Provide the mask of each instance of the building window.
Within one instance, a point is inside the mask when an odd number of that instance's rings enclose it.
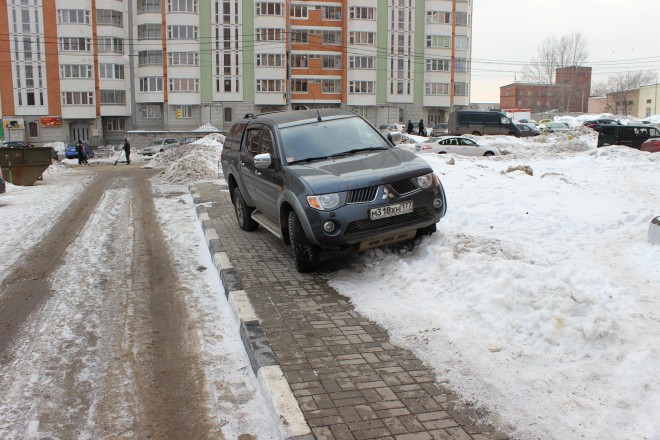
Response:
[[[291,34],[292,42],[297,43],[308,43],[309,41],[309,31],[305,29],[292,29]]]
[[[285,89],[284,84],[284,80],[260,79],[262,80],[256,80],[256,92],[283,92]]]
[[[147,104],[141,106],[141,114],[144,119],[162,119],[162,112],[161,105],[157,104],[150,104],[152,105]]]
[[[256,4],[256,15],[260,15],[283,16],[283,3],[274,3],[260,2]]]
[[[354,44],[374,44],[375,38],[375,33],[371,32],[349,32],[349,43]]]
[[[371,56],[349,56],[349,68],[361,70],[362,69],[375,69],[375,57]]]
[[[123,27],[123,13],[120,11],[108,9],[97,9],[97,25],[110,25],[119,27]]]
[[[91,50],[91,38],[73,37],[60,37],[59,40],[59,45],[60,51],[68,51],[73,52],[77,51],[88,52]]]
[[[284,33],[284,29],[274,28],[258,28],[256,31],[256,41],[282,41],[282,37]]]
[[[198,52],[168,52],[168,59],[169,65],[174,66],[197,66],[199,63],[199,56]]]
[[[291,66],[294,68],[303,68],[308,67],[308,56],[304,54],[293,54],[291,57]]]
[[[68,106],[71,105],[94,105],[94,92],[61,92],[62,100],[62,105]]]
[[[171,25],[167,27],[168,31],[168,39],[196,40],[198,35],[198,26]]]
[[[189,78],[169,78],[169,92],[199,92],[199,79]]]
[[[469,26],[469,14],[466,12],[457,11],[456,14],[456,25],[459,26]]]
[[[308,90],[308,80],[304,79],[292,79],[291,88],[293,93],[294,92],[307,92]]]
[[[59,24],[90,24],[90,12],[86,10],[76,9],[61,9],[57,11],[58,21]]]
[[[341,6],[323,6],[322,9],[323,14],[323,18],[329,20],[341,20]]]
[[[124,40],[120,38],[110,37],[98,37],[98,48],[99,52],[109,52],[123,54],[124,52]]]
[[[454,67],[456,72],[467,72],[469,69],[469,62],[467,59],[463,58],[455,58],[455,65]]]
[[[99,75],[100,79],[125,79],[125,66],[120,64],[99,64]]]
[[[468,47],[469,41],[467,36],[456,35],[456,49],[461,49],[466,50],[470,47]]]
[[[339,45],[342,43],[341,38],[341,31],[327,30],[321,31],[322,39],[322,43],[332,45]]]
[[[161,0],[138,0],[137,5],[137,13],[161,13]]]
[[[197,13],[197,0],[168,0],[168,12],[184,12]]]
[[[148,24],[142,24],[138,25],[137,30],[137,36],[138,40],[157,39],[162,39],[162,27],[160,23],[156,24],[157,23],[150,23]]]
[[[38,130],[38,126],[37,122],[33,121],[29,122],[28,123],[28,136],[31,138],[38,138],[39,136]]]
[[[293,18],[300,18],[307,19],[308,17],[308,7],[305,5],[294,5],[293,3],[290,7],[290,17]]]
[[[100,90],[100,104],[105,105],[126,105],[126,90]]]
[[[371,81],[349,81],[349,93],[358,94],[373,94],[375,87],[375,82]]]
[[[450,71],[451,60],[447,59],[426,59],[426,71]]]
[[[163,77],[143,77],[139,79],[139,92],[163,92]]]
[[[93,65],[77,65],[60,65],[60,74],[61,78],[93,78]]]
[[[455,82],[454,85],[454,95],[457,96],[468,96],[468,84],[463,82]]]
[[[341,93],[341,80],[339,79],[324,79],[320,82],[322,82],[322,93]]]
[[[449,83],[425,83],[425,95],[449,95]]]
[[[224,121],[227,122],[231,122],[232,120],[232,109],[228,107],[225,107],[223,111],[224,115],[223,113]]]
[[[443,11],[427,11],[426,16],[426,23],[431,24],[451,24],[451,13]]]
[[[426,47],[435,48],[451,48],[451,36],[431,35],[427,35]]]
[[[139,66],[162,65],[163,61],[162,57],[162,53],[161,49],[156,51],[138,51],[138,62]]]
[[[111,132],[126,132],[126,122],[124,118],[106,118],[105,123],[106,131]]]
[[[375,20],[375,8],[369,7],[349,7],[349,18],[354,19]]]
[[[322,55],[323,65],[324,68],[329,69],[337,69],[341,68],[341,56],[339,55]]]
[[[283,67],[284,63],[284,59],[282,54],[256,54],[256,67]],[[293,56],[295,60],[295,55],[293,55]]]

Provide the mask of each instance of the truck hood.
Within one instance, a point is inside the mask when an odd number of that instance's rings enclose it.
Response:
[[[426,162],[410,152],[397,148],[382,151],[362,153],[354,155],[288,166],[287,172],[296,176],[308,184],[314,194],[333,193],[395,182],[433,172]]]

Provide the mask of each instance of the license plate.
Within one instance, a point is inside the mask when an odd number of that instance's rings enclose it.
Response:
[[[406,201],[400,203],[388,205],[376,208],[370,209],[370,219],[373,220],[395,216],[412,212],[413,210],[413,201]]]

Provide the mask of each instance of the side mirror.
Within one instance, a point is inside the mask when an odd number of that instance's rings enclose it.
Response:
[[[254,163],[256,168],[259,169],[265,169],[269,168],[272,164],[272,159],[270,154],[269,153],[265,153],[263,154],[259,154],[254,157]]]

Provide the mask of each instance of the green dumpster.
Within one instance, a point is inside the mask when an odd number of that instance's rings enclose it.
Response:
[[[4,177],[9,183],[22,186],[32,186],[52,162],[52,149],[49,147],[20,147],[18,148],[0,148],[0,164]]]

